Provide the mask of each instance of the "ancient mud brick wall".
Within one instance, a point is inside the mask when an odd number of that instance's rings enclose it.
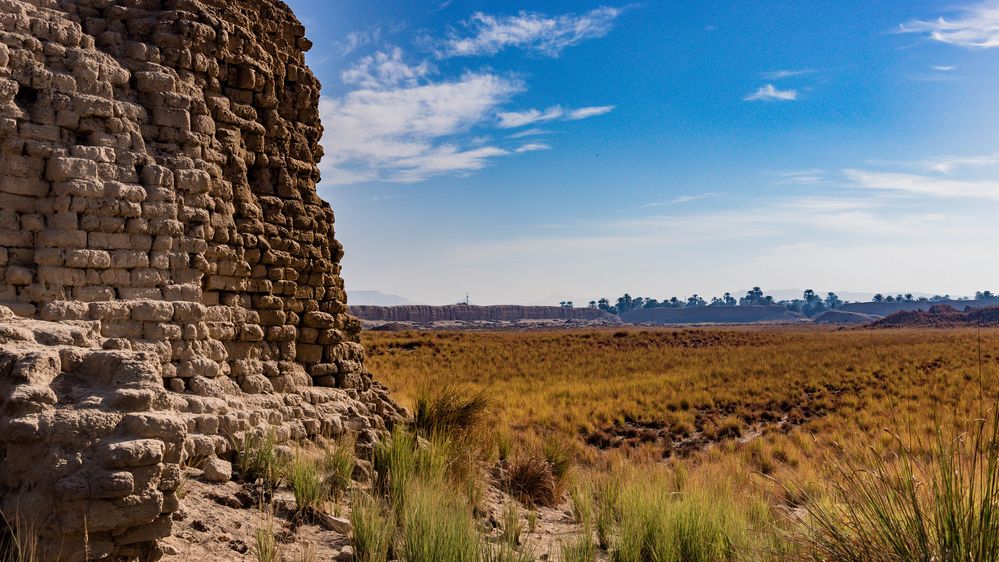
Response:
[[[147,374],[155,371],[163,397],[136,408],[178,412],[185,424],[179,461],[231,453],[227,434],[265,425],[274,427],[281,440],[354,430],[368,443],[398,411],[364,369],[358,321],[347,314],[339,264],[343,249],[334,238],[332,209],[316,194],[322,130],[318,116],[319,83],[303,62],[310,44],[290,10],[279,0],[0,0],[0,304],[24,318],[89,326],[88,353],[140,354]],[[10,337],[0,357],[16,364],[36,355],[61,358],[56,371],[24,384],[30,399],[13,402],[0,392],[0,507],[11,510],[13,499],[37,484],[12,468],[12,457],[22,454],[4,427],[31,422],[41,413],[85,406],[106,413],[119,413],[114,401],[89,401],[53,390],[56,399],[41,391],[53,380],[84,375],[63,349],[38,350],[53,338],[43,337],[24,350]],[[151,524],[159,515],[124,521],[101,537],[117,548],[142,541],[121,541],[133,527]],[[147,431],[130,422],[93,439],[140,438]],[[163,513],[167,513],[166,490],[154,488]],[[167,449],[178,437],[176,433],[158,437]],[[17,378],[18,368],[0,369],[0,377]],[[155,462],[162,472],[169,466],[166,457]],[[76,436],[88,436],[85,422]]]

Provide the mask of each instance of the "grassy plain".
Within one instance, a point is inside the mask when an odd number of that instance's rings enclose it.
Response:
[[[884,484],[890,487],[916,481],[912,504],[934,505],[934,471],[941,458],[963,451],[947,444],[974,429],[974,420],[988,417],[996,399],[999,368],[999,330],[845,330],[771,327],[724,329],[600,329],[573,331],[436,332],[365,333],[369,369],[408,407],[429,390],[455,384],[488,394],[491,406],[483,438],[495,440],[498,457],[528,456],[556,445],[570,451],[575,461],[571,499],[581,525],[600,536],[602,519],[614,520],[613,560],[760,560],[815,556],[800,549],[812,539],[796,540],[800,520],[818,509],[857,508],[847,496],[866,477],[863,468],[886,460],[897,479]],[[912,525],[907,505],[899,508],[890,524]],[[888,547],[874,542],[853,548],[863,559],[865,547],[881,551]],[[903,462],[925,467],[915,472],[895,462],[904,447]],[[864,538],[864,529],[847,530],[847,536]],[[856,514],[837,513],[837,525]],[[894,530],[871,536],[891,539]],[[685,544],[685,537],[697,537],[696,544]]]

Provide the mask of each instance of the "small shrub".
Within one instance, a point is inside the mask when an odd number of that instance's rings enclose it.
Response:
[[[552,506],[558,503],[560,497],[558,484],[552,471],[551,464],[544,458],[537,456],[525,456],[512,461],[507,469],[506,483],[509,493],[526,505]]]
[[[403,541],[401,549],[402,559],[406,562],[478,562],[480,537],[473,519],[464,501],[442,486],[414,479],[408,487],[402,515]]]
[[[414,414],[414,425],[421,434],[432,434],[440,432],[458,434],[465,433],[478,424],[488,410],[489,400],[484,392],[472,393],[456,385],[446,385],[433,392],[425,392],[418,398]]]
[[[365,494],[360,494],[354,497],[350,517],[353,528],[352,542],[354,550],[354,562],[387,562],[394,530],[393,519],[380,501]]]

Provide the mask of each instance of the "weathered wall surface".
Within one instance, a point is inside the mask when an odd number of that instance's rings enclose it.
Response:
[[[319,83],[304,64],[305,29],[279,0],[0,0],[0,305],[28,320],[0,318],[0,509],[25,511],[25,500],[69,558],[81,556],[78,541],[86,513],[91,547],[101,554],[140,555],[155,551],[153,539],[168,532],[174,471],[179,462],[230,453],[228,434],[269,425],[285,440],[352,430],[361,433],[361,446],[399,412],[364,369],[358,321],[347,314],[331,207],[316,195],[322,129],[318,117]],[[70,488],[76,503],[57,513],[44,500],[64,496]],[[168,424],[154,412],[170,412]]]
[[[553,306],[529,306],[507,305],[482,306],[470,305],[446,305],[442,306],[418,305],[384,306],[362,305],[349,307],[351,314],[363,320],[425,323],[445,321],[506,321],[531,320],[617,320],[614,315],[592,308],[565,308]]]

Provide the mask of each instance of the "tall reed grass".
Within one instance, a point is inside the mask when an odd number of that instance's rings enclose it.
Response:
[[[838,476],[826,501],[812,501],[804,503],[803,533],[798,536],[805,550],[825,560],[846,562],[931,561],[993,561],[999,559],[999,416],[994,409],[988,417],[973,422],[967,432],[948,437],[939,424],[928,454],[920,456],[899,434],[892,434],[892,448],[887,452],[870,449],[856,459],[846,453],[835,466]]]

